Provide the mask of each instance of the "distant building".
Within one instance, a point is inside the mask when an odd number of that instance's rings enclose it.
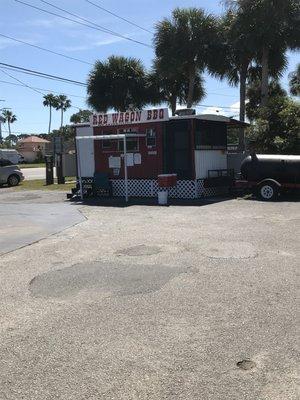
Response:
[[[29,137],[19,140],[17,144],[17,148],[19,152],[24,158],[25,162],[34,162],[40,157],[45,155],[46,146],[50,145],[51,142],[47,140],[40,138],[36,136],[29,136]]]

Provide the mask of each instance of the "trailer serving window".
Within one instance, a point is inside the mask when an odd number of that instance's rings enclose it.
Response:
[[[107,141],[102,141],[102,149],[105,150],[111,150],[112,146],[112,141],[110,140],[105,140]]]
[[[227,145],[227,129],[226,124],[212,121],[206,121],[196,120],[195,143],[195,149],[199,150],[212,149],[226,149]]]
[[[127,150],[128,152],[137,151],[139,150],[139,145],[138,138],[128,138],[127,141]],[[124,144],[123,140],[119,140],[118,143],[118,151],[123,152],[124,150]]]

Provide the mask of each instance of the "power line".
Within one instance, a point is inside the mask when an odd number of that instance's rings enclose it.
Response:
[[[36,48],[40,50],[54,54],[68,59],[82,63],[89,65],[94,65],[91,63],[86,61],[60,53],[32,44],[19,39],[14,38],[0,33],[0,36],[11,40],[16,42],[24,44],[31,47]]]
[[[44,93],[32,87],[31,87],[18,79],[11,75],[7,72],[2,69],[0,69],[0,71],[11,78],[19,82],[21,85],[22,86],[26,87],[40,94],[44,95]]]
[[[84,99],[86,99],[86,97],[73,94],[71,94],[63,92],[63,93],[55,91],[51,89],[47,89],[35,87],[30,87],[37,90],[42,90],[49,93],[59,94],[63,94],[68,96],[70,97],[74,97]],[[238,107],[217,106],[215,106],[199,104],[197,107],[208,107],[230,109],[234,110],[237,109],[238,111]],[[0,79],[0,83],[9,84],[11,85],[24,87],[24,84],[19,84],[7,81],[1,80]],[[207,93],[210,94],[214,94],[212,93]]]
[[[101,6],[89,0],[84,0],[88,3],[96,7],[101,10],[106,12],[124,21],[149,33],[153,34],[153,32],[123,17]],[[44,2],[46,1],[41,0]]]
[[[48,5],[53,8],[63,12],[74,17],[91,25],[98,28],[102,31],[106,33],[110,33],[111,32],[115,33],[119,35],[119,34],[94,22],[87,19],[83,17],[82,16],[71,12],[55,5],[54,4],[44,0],[39,0],[42,2]],[[56,16],[59,16],[63,18],[68,18],[59,14]],[[70,19],[70,21],[78,23],[78,21],[73,21],[75,20]],[[45,12],[49,12],[48,10],[40,9],[43,10]]]
[[[21,67],[8,64],[0,62],[0,63],[3,67],[3,68],[20,72],[31,75],[42,77],[47,79],[56,80],[67,83],[70,83],[86,87],[87,85],[85,83],[58,76],[45,73],[33,70],[28,69]]]
[[[223,93],[211,92],[205,92],[209,95],[214,95],[218,96],[231,97],[237,98],[237,96],[235,95],[231,95]]]
[[[145,43],[125,36],[113,31],[103,27],[95,23],[70,12],[66,10],[60,8],[50,3],[46,3],[51,6],[77,18],[88,23],[77,21],[73,19],[41,8],[30,4],[20,0],[13,0],[16,2],[32,8],[43,12],[72,22],[80,25],[106,33],[135,43],[140,44],[147,47],[151,48],[154,47],[150,45]]]
[[[33,87],[38,90],[42,90],[48,92],[50,92],[58,94],[64,94],[68,96],[73,97],[84,99],[86,99],[86,96],[81,96],[73,94],[57,92],[51,89],[46,89],[37,87]],[[207,92],[208,95],[214,95],[230,97],[235,97],[236,99],[236,96],[232,95],[222,94],[211,92]],[[16,86],[22,86],[24,85],[14,83],[12,82],[1,80],[0,79],[0,83],[8,84]],[[224,108],[223,106],[222,108]],[[230,108],[232,108],[231,106]]]
[[[195,105],[195,106],[200,107],[208,108],[206,107],[213,108],[219,108],[228,109],[235,110],[239,110],[239,107],[222,106],[214,105],[197,104],[196,104]]]
[[[44,93],[34,88],[13,76],[0,68],[0,71],[6,75],[20,83],[23,86],[31,90],[35,91],[35,92],[44,96],[47,93]],[[70,106],[73,108],[75,108],[79,110],[82,108],[72,105]]]
[[[85,96],[81,96],[67,93],[63,93],[52,90],[34,87],[31,87],[37,90],[41,90],[49,93],[62,94],[66,95],[70,97],[73,97],[85,99],[87,98]],[[16,86],[22,87],[25,85],[16,83],[3,80],[0,80],[0,83],[8,84]],[[4,72],[3,70],[2,72]]]
[[[42,2],[50,6],[61,11],[90,24],[94,27],[96,27],[102,31],[102,32],[105,31],[105,33],[109,33],[109,34],[123,38],[134,42],[140,44],[144,45],[148,47],[152,48],[152,46],[147,44],[122,35],[116,32],[106,28],[102,26],[79,15],[66,10],[57,6],[52,3],[45,0],[39,0]],[[79,21],[74,21],[77,22]]]
[[[35,71],[25,69],[20,67],[16,67],[8,64],[0,63],[0,65],[16,68],[17,72],[19,69],[21,73],[23,70],[32,72],[36,73],[33,75],[38,76],[40,75],[34,75],[37,74],[41,74],[43,78],[44,76],[44,75],[53,77],[59,80],[63,80],[64,81],[65,79],[69,82],[70,82],[70,80],[63,78],[58,77],[42,73],[39,73]],[[212,105],[200,104],[196,104],[196,106],[201,107],[206,107],[219,108],[230,109],[234,110],[235,109],[239,110],[239,107],[232,107],[224,106]],[[71,81],[72,82],[86,86],[88,86],[86,84],[79,82],[75,81]],[[22,81],[18,81],[20,82],[25,86],[26,86],[32,89],[33,88],[28,85],[24,84]],[[17,78],[13,78],[16,80],[17,80]],[[33,89],[36,91],[39,91],[37,90]]]

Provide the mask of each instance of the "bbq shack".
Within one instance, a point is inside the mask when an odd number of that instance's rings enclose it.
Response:
[[[97,181],[100,176],[108,181],[111,189],[109,194],[113,196],[155,197],[162,187],[167,188],[170,197],[181,198],[196,198],[216,194],[227,185],[227,180],[231,173],[228,167],[227,156],[227,135],[229,127],[238,127],[244,125],[238,121],[224,116],[216,115],[196,115],[195,110],[181,110],[176,117],[169,117],[168,109],[161,108],[157,109],[123,112],[106,114],[102,113],[92,115],[88,124],[75,124],[76,135],[77,174],[83,194]]]

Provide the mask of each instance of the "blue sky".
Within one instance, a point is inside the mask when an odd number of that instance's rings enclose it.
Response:
[[[93,63],[97,59],[103,60],[112,54],[137,57],[141,59],[147,67],[151,66],[153,55],[152,49],[94,30],[61,19],[30,8],[11,0],[1,0],[0,33],[6,35],[77,58]],[[11,41],[0,36],[1,62],[14,65],[85,82],[91,66],[73,61],[54,55]],[[175,7],[188,7],[192,6],[201,7],[210,12],[218,14],[222,12],[223,8],[219,0],[159,0],[91,0],[94,2],[152,31],[155,23],[164,17],[169,16]],[[5,102],[0,102],[0,107],[11,107],[19,120],[13,124],[12,131],[19,133],[40,133],[47,132],[49,110],[42,105],[42,95],[27,88],[8,84],[1,81],[17,83],[14,79],[6,75],[0,69],[0,99],[5,99]],[[143,42],[151,44],[152,35],[96,8],[83,0],[48,0],[53,4],[91,20],[104,27]],[[207,96],[202,102],[203,106],[198,108],[199,112],[214,112],[222,106],[227,108],[219,111],[233,115],[238,115],[238,89],[230,87],[225,81],[221,82],[205,75]],[[53,91],[68,94],[74,106],[83,108],[87,108],[85,101],[85,88],[69,84],[56,82],[15,72],[5,71],[27,84],[34,87]],[[289,66],[282,80],[283,86],[287,88],[287,72],[294,70],[299,58],[299,53],[290,53],[289,58]],[[32,5],[63,14],[38,0],[23,0]],[[59,128],[59,113],[55,111],[53,119],[53,128]],[[66,114],[64,121],[68,122],[70,115],[78,110],[72,107]],[[5,137],[7,132],[3,131]]]

